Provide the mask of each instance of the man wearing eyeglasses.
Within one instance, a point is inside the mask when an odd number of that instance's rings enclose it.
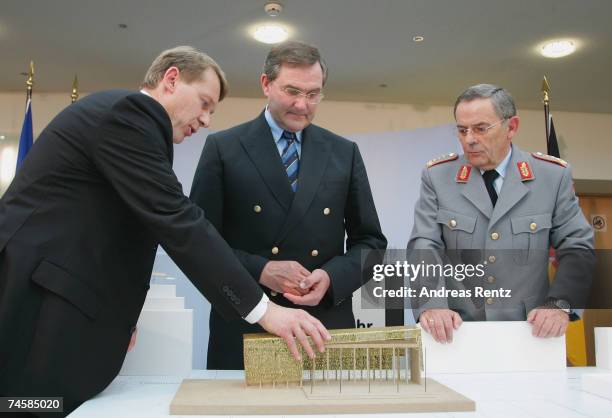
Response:
[[[386,240],[381,231],[364,164],[357,145],[312,123],[323,94],[327,70],[317,48],[300,42],[285,42],[271,49],[266,59],[260,81],[264,95],[269,99],[265,110],[254,120],[208,136],[194,179],[190,198],[203,208],[206,215],[233,249],[238,258],[273,301],[285,306],[300,306],[320,320],[327,328],[349,328],[355,326],[351,294],[361,286],[361,250],[386,249]],[[210,319],[210,331],[207,368],[212,369],[243,369],[243,334],[263,331],[259,326],[245,326],[238,321],[225,321],[213,307]]]
[[[593,232],[580,209],[574,192],[570,167],[564,160],[538,153],[527,153],[511,143],[520,126],[512,96],[504,89],[490,84],[480,84],[469,88],[457,98],[454,109],[458,137],[463,149],[463,155],[451,154],[430,161],[423,171],[420,197],[415,208],[414,228],[407,248],[415,254],[423,254],[420,250],[446,250],[441,263],[451,260],[480,266],[482,274],[460,281],[455,277],[444,279],[427,277],[419,278],[418,293],[424,288],[440,290],[470,290],[469,294],[436,293],[434,297],[413,300],[414,316],[437,342],[451,342],[454,330],[458,329],[463,320],[527,320],[532,326],[532,334],[537,337],[557,337],[565,334],[569,320],[577,317],[575,308],[583,308],[590,284],[593,265]],[[552,246],[556,250],[558,266],[554,281],[549,284],[548,275],[549,250]]]

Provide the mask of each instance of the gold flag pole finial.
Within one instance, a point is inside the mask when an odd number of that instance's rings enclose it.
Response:
[[[543,94],[543,101],[546,106],[549,102],[549,99],[550,87],[547,80],[546,76],[544,76],[543,79],[542,86],[541,90]]]
[[[79,96],[78,89],[78,79],[76,73],[75,75],[72,88],[71,97],[71,103],[73,103],[77,100]]]
[[[32,60],[30,63],[30,67],[28,77],[26,81],[27,91],[27,100],[31,99],[33,85],[34,83],[33,77],[34,79],[34,64]]]

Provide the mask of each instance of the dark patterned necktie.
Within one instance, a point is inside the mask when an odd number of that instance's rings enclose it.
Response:
[[[498,196],[493,183],[497,178],[500,174],[495,170],[486,170],[482,175],[484,182],[492,203],[494,207],[497,201]]]
[[[297,150],[297,138],[295,133],[286,131],[283,131],[282,136],[280,136],[286,140],[286,144],[284,147],[281,158],[287,174],[292,190],[296,193],[299,168],[299,156]]]

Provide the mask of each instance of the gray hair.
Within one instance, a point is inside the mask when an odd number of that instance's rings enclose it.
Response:
[[[454,106],[453,114],[456,116],[456,110],[459,104],[463,102],[468,102],[477,99],[490,99],[497,115],[502,119],[508,119],[516,115],[516,109],[514,101],[511,95],[506,89],[490,84],[479,84],[470,87],[463,92],[457,99]]]
[[[263,71],[267,78],[271,81],[275,80],[278,76],[282,64],[288,64],[292,66],[311,66],[318,62],[321,67],[323,75],[323,86],[327,79],[327,66],[321,57],[318,49],[314,46],[298,41],[286,41],[273,47],[268,54],[265,60]]]
[[[182,77],[188,84],[201,78],[205,70],[212,68],[218,77],[220,84],[220,93],[219,102],[227,95],[229,87],[225,74],[216,61],[206,54],[190,46],[179,46],[164,51],[153,61],[145,76],[140,88],[148,88],[152,89],[156,88],[163,78],[166,71],[171,67],[177,67]]]

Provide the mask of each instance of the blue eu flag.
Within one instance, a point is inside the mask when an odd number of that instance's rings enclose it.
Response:
[[[18,170],[26,156],[33,144],[33,130],[32,117],[31,100],[28,100],[27,102],[25,115],[22,129],[20,137],[18,154],[16,167]]]

